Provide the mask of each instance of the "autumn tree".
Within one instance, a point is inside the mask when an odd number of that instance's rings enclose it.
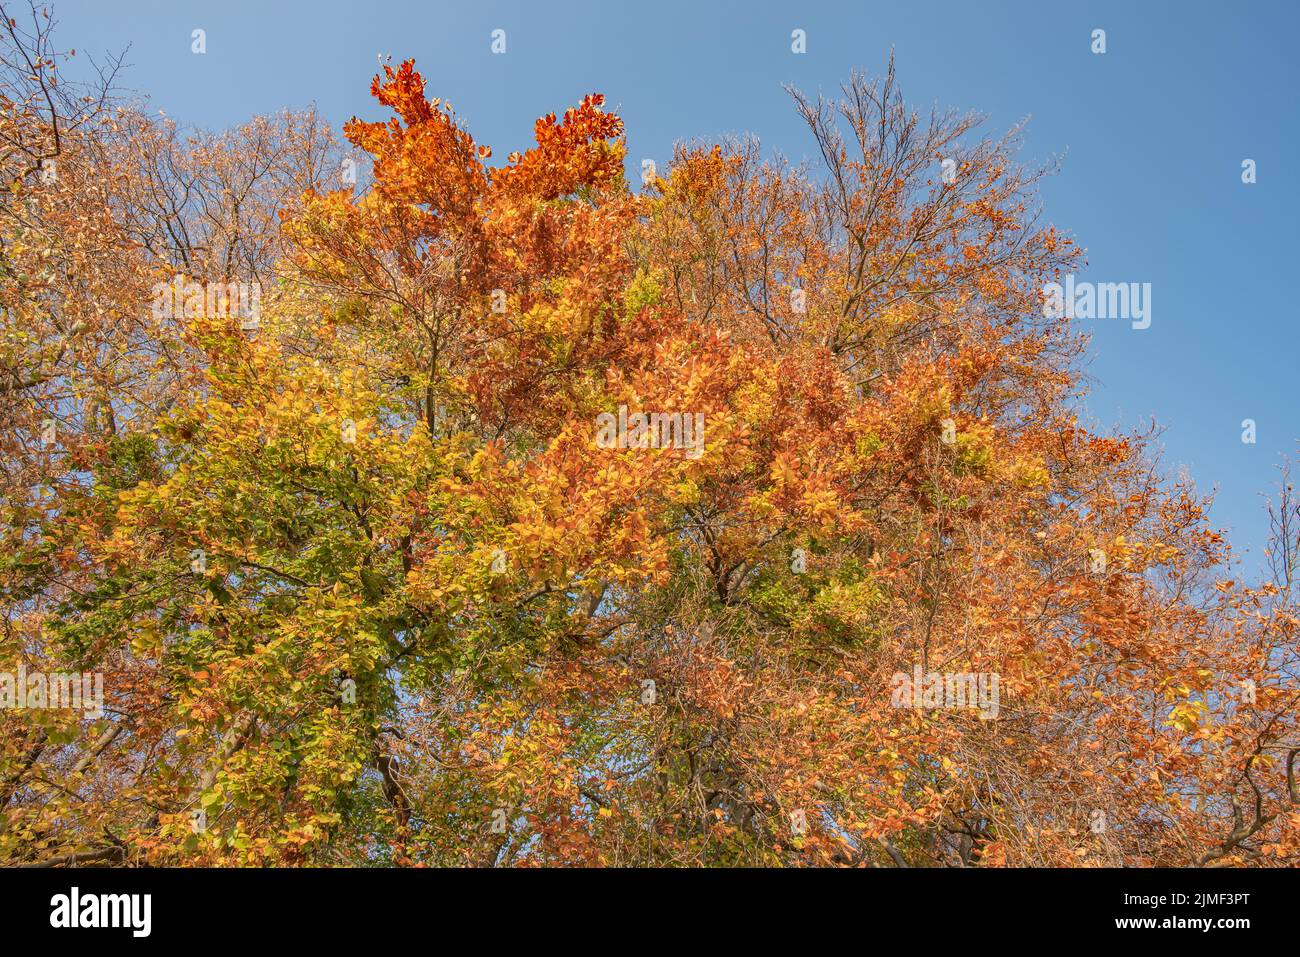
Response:
[[[1229,579],[1230,553],[1191,486],[1163,478],[1145,434],[1101,435],[1080,417],[1082,337],[1066,318],[1043,318],[1042,287],[1080,261],[1071,240],[1038,221],[1034,171],[1016,162],[1017,136],[984,137],[979,117],[911,111],[893,80],[853,77],[835,101],[793,95],[819,159],[803,166],[765,157],[753,141],[687,145],[639,195],[626,185],[623,125],[597,95],[535,124],[535,145],[498,165],[408,61],[376,77],[371,90],[388,119],[347,123],[341,146],[312,113],[259,120],[228,134],[186,133],[137,107],[106,108],[87,161],[42,194],[36,165],[11,192],[41,205],[40,229],[6,218],[7,400],[3,667],[104,672],[105,715],[8,710],[0,771],[0,858],[15,863],[546,865],[1039,865],[1294,864],[1298,850],[1294,494],[1283,489],[1273,581],[1250,587]],[[157,286],[178,272],[195,281],[257,283],[264,288],[257,325],[200,308],[158,316]],[[997,679],[983,709],[908,700],[898,681],[919,672]],[[676,441],[599,442],[598,422],[617,413],[679,415]],[[39,143],[53,135],[41,111],[6,109],[6,142]],[[682,415],[704,421],[699,444],[683,442]]]

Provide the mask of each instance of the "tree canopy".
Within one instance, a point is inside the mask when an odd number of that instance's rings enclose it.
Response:
[[[1295,500],[1283,489],[1270,581],[1240,582],[1193,486],[1162,474],[1148,433],[1101,434],[1081,420],[1083,334],[1067,317],[1045,318],[1041,291],[1081,261],[1071,239],[1039,221],[1035,170],[1016,160],[1017,135],[985,136],[979,117],[909,109],[893,78],[852,77],[835,100],[793,95],[818,161],[801,165],[765,155],[752,139],[683,145],[638,188],[628,182],[623,124],[598,95],[535,122],[535,146],[496,163],[408,61],[374,78],[380,120],[348,122],[339,141],[314,112],[263,117],[224,133],[189,132],[136,106],[53,82],[62,61],[46,33],[10,29],[9,76],[0,95],[0,606],[0,672],[102,674],[103,714],[35,707],[0,710],[0,862],[196,865],[1295,865],[1300,858]],[[597,421],[620,411],[702,422],[697,449],[636,427],[621,445],[597,442]],[[994,707],[946,706],[952,676],[973,676]],[[939,698],[898,690],[937,674]]]

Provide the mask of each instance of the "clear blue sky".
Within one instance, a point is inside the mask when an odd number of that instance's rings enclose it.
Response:
[[[218,2],[55,0],[62,45],[93,53],[131,46],[125,82],[180,122],[219,128],[265,112],[315,103],[332,123],[382,115],[366,92],[380,53],[415,58],[432,94],[447,100],[499,157],[528,144],[533,119],[599,90],[626,120],[632,168],[643,158],[667,159],[674,141],[752,131],[768,148],[801,159],[811,148],[781,85],[833,92],[853,68],[879,74],[894,48],[904,95],[922,109],[934,104],[988,112],[994,132],[1029,116],[1024,158],[1034,161],[1065,153],[1063,169],[1042,188],[1046,217],[1086,247],[1089,263],[1080,280],[1152,282],[1152,325],[1138,332],[1122,321],[1084,322],[1094,333],[1088,372],[1097,379],[1087,410],[1100,427],[1128,428],[1153,418],[1164,426],[1165,465],[1185,468],[1203,491],[1218,490],[1213,517],[1257,568],[1266,527],[1258,493],[1274,487],[1276,462],[1300,440],[1300,405],[1293,382],[1299,353],[1293,261],[1299,206],[1296,173],[1300,87],[1300,2],[1107,2],[745,2],[457,2],[222,0]],[[507,54],[490,53],[491,30],[506,30]],[[191,30],[206,29],[207,54],[191,53]],[[1242,185],[1241,162],[1256,160],[1258,183]],[[791,30],[806,30],[807,53],[791,53]],[[1245,417],[1258,423],[1257,444],[1240,441]],[[1090,52],[1094,28],[1106,30],[1107,53]]]

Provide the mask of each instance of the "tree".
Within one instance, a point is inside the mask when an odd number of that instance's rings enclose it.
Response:
[[[356,185],[332,177],[344,155],[313,115],[260,119],[231,135],[191,135],[123,109],[88,155],[136,156],[116,179],[68,178],[42,209],[40,246],[6,217],[7,256],[86,255],[39,290],[6,274],[5,308],[49,323],[6,362],[16,413],[6,423],[3,665],[104,672],[105,717],[36,709],[3,712],[0,858],[35,865],[91,860],[169,864],[1096,865],[1295,863],[1297,848],[1296,624],[1290,574],[1295,522],[1279,518],[1279,579],[1252,589],[1225,579],[1230,554],[1189,485],[1163,479],[1142,435],[1094,435],[1076,416],[1081,340],[1066,318],[1042,319],[1041,288],[1079,259],[1071,241],[1036,221],[1033,172],[1015,163],[1016,137],[979,138],[979,118],[908,110],[893,79],[852,78],[837,102],[794,96],[824,163],[819,169],[766,160],[749,141],[685,146],[639,196],[625,184],[623,126],[596,95],[535,125],[535,146],[497,166],[408,61],[376,78],[371,91],[393,118],[345,125],[350,159],[373,171]],[[102,284],[126,321],[91,324],[96,348],[59,353],[76,282]],[[178,271],[190,282],[259,284],[257,325],[166,285]],[[34,439],[37,422],[59,409],[56,449]],[[50,121],[10,111],[29,143]],[[599,438],[615,422],[632,424],[622,443]],[[60,219],[60,201],[96,212]],[[77,233],[96,222],[95,256]]]

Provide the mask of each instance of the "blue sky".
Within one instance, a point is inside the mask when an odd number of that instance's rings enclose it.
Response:
[[[95,54],[130,47],[125,83],[182,123],[221,128],[260,113],[315,104],[336,127],[351,116],[381,117],[367,90],[381,54],[416,59],[432,94],[447,100],[499,157],[527,145],[535,117],[573,105],[587,92],[602,92],[627,122],[630,166],[669,158],[674,141],[749,132],[796,161],[813,148],[782,86],[833,92],[854,68],[878,75],[893,48],[903,92],[916,105],[980,110],[995,133],[1028,116],[1023,157],[1031,163],[1064,153],[1062,169],[1041,190],[1045,216],[1087,249],[1089,264],[1079,280],[1152,283],[1152,326],[1136,331],[1125,320],[1080,321],[1093,335],[1088,372],[1096,381],[1086,407],[1095,426],[1126,429],[1157,420],[1169,471],[1185,467],[1202,491],[1218,490],[1213,519],[1257,568],[1266,527],[1259,493],[1276,485],[1275,465],[1300,439],[1300,400],[1292,383],[1299,352],[1291,268],[1300,198],[1289,163],[1298,158],[1300,3],[1168,2],[770,2],[403,2],[222,0],[218,2],[57,0],[60,45]],[[491,54],[491,32],[506,30],[507,54]],[[1241,162],[1256,160],[1258,183],[1241,183]],[[193,29],[206,30],[207,54],[191,53]],[[791,30],[806,31],[807,53],[791,53]],[[1091,33],[1105,29],[1107,53],[1091,53]],[[1257,421],[1257,443],[1243,444],[1241,422]]]

